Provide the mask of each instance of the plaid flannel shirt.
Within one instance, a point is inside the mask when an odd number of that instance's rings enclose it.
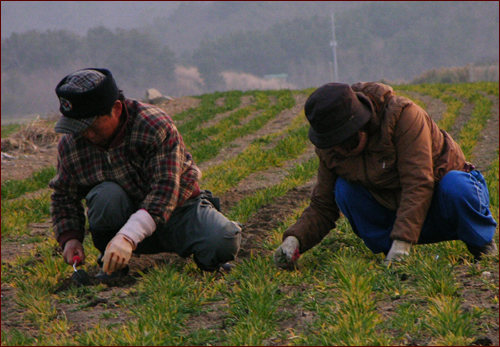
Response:
[[[82,201],[92,188],[105,181],[111,181],[120,185],[131,198],[138,202],[138,209],[146,209],[157,225],[166,223],[175,208],[182,205],[186,200],[199,194],[200,189],[197,183],[201,177],[201,172],[194,162],[191,154],[187,152],[181,136],[171,118],[159,108],[130,99],[125,99],[122,116],[127,117],[120,133],[107,150],[94,145],[80,135],[64,135],[58,145],[58,163],[56,176],[48,184],[54,191],[51,196],[51,212],[55,235],[61,246],[67,241],[75,238],[83,242],[86,218]]]

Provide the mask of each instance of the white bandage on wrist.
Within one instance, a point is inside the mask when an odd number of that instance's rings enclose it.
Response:
[[[121,234],[130,239],[134,242],[134,250],[138,244],[146,238],[152,235],[156,228],[156,223],[148,212],[144,209],[139,209],[136,213],[132,214],[124,226],[120,230],[117,234]]]

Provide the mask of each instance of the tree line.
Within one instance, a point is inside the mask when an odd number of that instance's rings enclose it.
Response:
[[[1,57],[2,61],[2,114],[37,113],[51,105],[54,110],[55,100],[50,94],[39,92],[47,88],[52,91],[59,80],[67,74],[77,69],[88,67],[105,67],[109,69],[125,83],[121,85],[134,92],[143,91],[152,86],[165,87],[173,80],[176,60],[174,52],[154,40],[151,36],[136,29],[128,30],[118,29],[114,31],[102,26],[89,29],[84,37],[65,30],[49,30],[42,32],[32,30],[21,34],[15,33],[2,41]]]
[[[2,40],[1,58],[2,62],[2,72],[18,72],[28,74],[47,69],[57,69],[72,62],[78,62],[83,65],[94,66],[107,66],[111,70],[116,72],[125,78],[134,78],[138,85],[158,79],[165,80],[172,80],[175,62],[175,54],[166,46],[162,46],[148,35],[136,29],[128,30],[118,29],[114,32],[104,26],[100,26],[89,30],[86,36],[82,37],[66,30],[40,32],[32,30],[22,34],[13,33],[9,38]]]

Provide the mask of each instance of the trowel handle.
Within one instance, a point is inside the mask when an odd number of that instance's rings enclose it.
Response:
[[[75,272],[77,271],[76,266],[77,264],[81,262],[81,258],[77,255],[76,254],[73,258],[73,267]]]

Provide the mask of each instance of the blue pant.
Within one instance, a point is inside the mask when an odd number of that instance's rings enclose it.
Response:
[[[241,238],[241,228],[235,223],[230,221],[213,206],[209,201],[198,196],[197,198],[189,199],[181,206],[175,209],[166,224],[158,225],[155,232],[138,244],[135,254],[152,254],[164,252],[176,253],[182,257],[187,257],[192,255],[197,265],[203,270],[216,270],[222,264],[235,259],[240,246]],[[131,215],[137,211],[138,205],[118,184],[111,182],[103,182],[92,189],[86,197],[90,230],[94,246],[103,254],[108,243],[128,220]]]
[[[433,198],[418,241],[419,244],[427,244],[450,240],[460,240],[469,245],[481,247],[492,240],[497,224],[489,211],[489,192],[483,176],[479,171],[475,170],[470,173],[459,171],[450,171],[440,181],[436,182]],[[396,211],[389,210],[380,204],[371,194],[368,190],[360,185],[350,183],[340,177],[336,183],[335,190],[336,202],[342,212],[349,221],[354,232],[361,237],[367,247],[375,254],[381,252],[388,253],[392,244],[390,236],[396,217]]]

